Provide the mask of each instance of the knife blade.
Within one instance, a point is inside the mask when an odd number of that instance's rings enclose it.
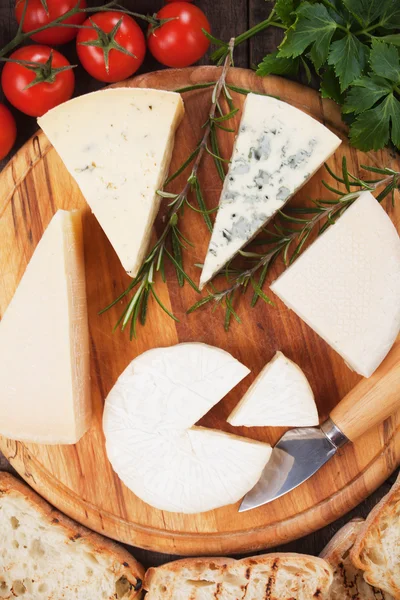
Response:
[[[312,427],[292,429],[285,433],[273,449],[270,459],[263,471],[260,480],[244,498],[238,512],[244,512],[268,503],[282,496],[295,488],[308,479],[326,463],[336,453],[337,449],[349,441],[345,435],[338,429],[330,418],[320,428]]]
[[[319,427],[309,427],[293,429],[284,434],[275,447],[258,483],[243,499],[239,512],[243,512],[263,505],[276,499],[293,490],[309,478],[336,454],[338,449],[349,442],[353,442],[360,436],[373,427],[379,424],[400,408],[400,336],[394,344],[392,349],[380,366],[371,377],[362,379],[332,410],[328,419]]]

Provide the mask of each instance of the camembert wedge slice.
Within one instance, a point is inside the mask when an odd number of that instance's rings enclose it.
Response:
[[[153,224],[159,208],[161,199],[157,192],[162,186],[168,171],[173,149],[175,133],[184,113],[183,101],[179,94],[160,90],[133,88],[117,88],[95,92],[75,98],[51,110],[37,121],[60,156],[69,172],[78,184],[84,196],[115,250],[125,270],[133,277],[137,274],[147,251]]]
[[[400,331],[400,240],[399,235],[388,215],[370,192],[363,192],[347,211],[308,248],[271,286],[272,291],[334,349],[341,355],[351,369],[366,377],[372,375],[388,353]]]
[[[172,512],[193,513],[203,512],[237,502],[256,484],[271,453],[270,445],[194,425],[250,372],[247,368],[222,349],[199,343],[187,343],[165,348],[156,348],[136,357],[121,375],[106,400],[103,422],[108,457],[114,469],[124,483],[142,500],[158,509]]]
[[[318,413],[311,387],[305,375],[298,365],[286,357],[283,353],[278,351],[273,358],[260,373],[242,399],[227,419],[228,423],[235,426],[273,426],[296,427],[317,426],[319,422]]]
[[[260,230],[311,177],[317,170],[334,152],[342,141],[322,124],[300,110],[286,103],[271,97],[253,94],[249,94],[246,99],[229,169],[225,179],[212,235],[200,280],[200,289],[213,278]]]
[[[9,438],[44,444],[75,444],[89,428],[91,416],[89,359],[89,343],[81,211],[66,212],[61,210],[56,213],[36,248],[16,291],[0,323],[0,433]]]

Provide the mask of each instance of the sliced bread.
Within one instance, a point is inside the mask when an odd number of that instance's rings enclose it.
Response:
[[[364,521],[361,519],[355,519],[347,524],[339,530],[322,552],[320,556],[330,564],[333,570],[333,581],[329,595],[329,600],[392,600],[392,596],[368,584],[363,577],[363,572],[353,565],[350,558],[350,552],[361,529],[362,529]]]
[[[239,560],[227,558],[196,558],[179,560],[148,571],[145,578],[145,589],[149,591],[145,600],[294,600],[328,599],[328,593],[332,580],[332,569],[323,559],[292,553],[275,553]]]
[[[142,597],[142,581],[144,577],[144,569],[125,549],[77,524],[54,509],[27,486],[9,474],[0,472],[0,598],[9,599],[21,596],[26,600],[109,600],[113,599],[136,600]]]
[[[371,512],[361,528],[351,552],[351,560],[356,567],[364,571],[364,578],[368,583],[389,593],[395,598],[400,599],[400,475],[391,490]]]

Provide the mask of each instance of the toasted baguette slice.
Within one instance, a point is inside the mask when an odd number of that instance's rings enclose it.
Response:
[[[322,552],[320,557],[326,560],[331,566],[333,570],[333,581],[329,595],[329,600],[392,600],[392,596],[368,584],[363,577],[363,572],[354,566],[350,559],[350,552],[360,531],[363,526],[364,521],[361,519],[355,519],[347,524],[339,530]]]
[[[145,578],[146,600],[259,600],[307,600],[328,598],[328,591],[332,581],[332,569],[323,559],[292,553],[276,553],[239,560],[224,558],[198,558],[179,560],[148,571]]]
[[[126,600],[137,600],[142,597],[142,581],[144,577],[144,569],[125,549],[77,524],[54,509],[27,486],[7,473],[0,473],[0,598],[7,599],[22,596],[27,600],[110,600],[116,598]]]
[[[395,598],[400,599],[400,475],[391,490],[370,513],[360,531],[351,552],[351,560],[356,567],[364,571],[364,578],[368,583],[389,593]]]

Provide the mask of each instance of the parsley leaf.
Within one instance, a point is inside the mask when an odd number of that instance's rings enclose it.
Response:
[[[399,54],[395,46],[390,45],[375,39],[372,42],[372,47],[370,57],[370,62],[372,70],[378,75],[396,83],[400,83],[400,77]]]
[[[359,77],[367,66],[369,48],[364,44],[353,34],[349,32],[343,38],[332,43],[328,58],[328,64],[334,67],[336,75],[339,78],[341,91],[346,90],[353,81]]]
[[[276,13],[284,25],[290,26],[294,22],[295,18],[292,14],[295,10],[299,4],[299,0],[276,0],[274,8]]]
[[[382,14],[382,8],[383,0],[343,0],[343,3],[346,7],[357,20],[363,28],[367,27],[376,21]]]
[[[376,75],[362,77],[355,81],[348,93],[343,108],[343,113],[349,113],[353,112],[358,114],[367,110],[376,104],[377,101],[393,91],[393,86],[385,79]]]
[[[334,100],[339,104],[343,104],[343,95],[340,89],[340,85],[333,69],[334,68],[328,67],[323,74],[321,79],[320,86],[320,91],[323,98],[329,98]]]
[[[396,29],[400,28],[400,6],[398,0],[382,0],[382,15],[379,24],[382,27],[386,29]]]
[[[294,59],[286,58],[282,58],[277,56],[278,52],[275,52],[265,56],[263,60],[258,66],[256,74],[260,76],[264,76],[272,74],[281,75],[296,75],[298,71],[299,67],[299,58]]]
[[[302,2],[296,13],[297,17],[294,25],[288,29],[284,40],[280,46],[278,56],[284,58],[293,58],[302,54],[307,48],[311,47],[310,52],[310,57],[317,71],[324,64],[328,56],[331,39],[337,28],[337,24],[328,11],[321,3],[311,4],[308,2]]]
[[[389,43],[396,46],[400,46],[400,34],[391,34],[384,36],[380,37],[380,39],[381,41]]]
[[[357,148],[365,151],[370,149],[377,150],[388,144],[389,136],[390,123],[392,126],[392,141],[398,147],[400,147],[400,126],[399,122],[400,116],[400,103],[391,92],[380,104],[373,108],[367,110],[359,115],[353,123],[350,129],[350,139],[353,145]]]

